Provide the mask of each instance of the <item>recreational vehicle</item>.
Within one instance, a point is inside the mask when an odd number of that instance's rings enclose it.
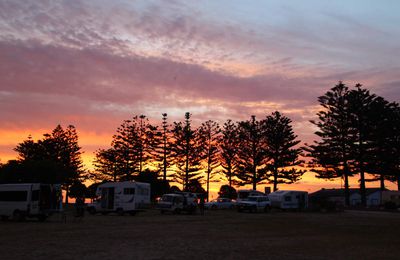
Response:
[[[262,192],[256,190],[248,189],[244,189],[242,190],[238,190],[237,193],[237,203],[241,202],[241,201],[245,200],[250,196],[265,196],[266,194]]]
[[[150,184],[146,183],[134,182],[126,181],[124,182],[110,182],[99,185],[96,191],[97,198],[94,203],[88,205],[87,210],[93,214],[97,212],[105,214],[112,212],[116,212],[121,215],[125,213],[129,213],[133,215],[142,209],[147,208],[150,204]]]
[[[50,215],[55,212],[62,210],[62,198],[61,185],[57,184],[24,183],[19,184],[0,184],[0,215],[2,219],[7,219],[11,216],[15,221],[20,221],[27,217],[33,217],[37,218],[41,221],[43,221]]]
[[[304,191],[284,190],[279,190],[269,194],[268,196],[271,202],[272,207],[276,208],[285,209],[304,209],[308,207],[308,193]]]

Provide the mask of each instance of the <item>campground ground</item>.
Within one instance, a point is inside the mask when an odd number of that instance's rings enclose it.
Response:
[[[341,213],[306,213],[273,211],[269,213],[250,214],[233,211],[210,211],[203,215],[161,215],[158,211],[148,210],[135,216],[99,215],[86,215],[81,221],[77,221],[72,217],[71,212],[67,213],[67,223],[63,223],[58,215],[43,223],[32,220],[19,223],[10,221],[0,221],[0,259],[214,259],[400,259],[400,213],[350,211]]]

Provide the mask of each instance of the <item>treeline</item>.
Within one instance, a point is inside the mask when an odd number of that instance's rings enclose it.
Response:
[[[180,185],[183,190],[190,190],[191,186],[205,183],[207,195],[210,182],[225,179],[231,187],[251,184],[255,190],[258,183],[272,183],[275,191],[279,183],[295,183],[305,171],[294,168],[302,162],[299,158],[302,150],[297,146],[299,142],[293,132],[290,119],[277,112],[275,112],[258,121],[254,115],[247,121],[234,122],[228,119],[221,127],[217,122],[209,120],[197,127],[193,127],[190,113],[186,113],[184,120],[169,125],[167,114],[163,114],[161,126],[150,125],[148,118],[144,115],[136,116],[129,120],[125,120],[118,129],[112,140],[111,147],[107,149],[101,149],[96,152],[95,171],[93,177],[97,180],[110,180],[114,181],[131,180],[146,170],[154,170],[160,173],[160,177],[165,181],[171,181]]]
[[[150,182],[164,190],[169,187],[170,182],[176,183],[184,190],[201,191],[204,184],[208,195],[210,182],[225,181],[229,188],[250,184],[255,190],[258,184],[272,184],[274,192],[280,183],[296,183],[301,177],[306,168],[297,166],[305,166],[316,173],[316,177],[330,179],[343,178],[345,183],[346,204],[349,205],[349,177],[359,174],[362,203],[366,204],[365,181],[380,180],[382,190],[385,180],[400,182],[399,166],[400,134],[400,110],[397,103],[387,101],[383,98],[371,93],[359,84],[350,89],[340,82],[318,99],[321,108],[317,115],[318,119],[311,122],[316,126],[318,139],[312,144],[300,148],[300,143],[293,131],[291,120],[277,111],[258,119],[253,115],[247,120],[237,122],[228,120],[222,124],[209,120],[196,127],[192,126],[192,115],[187,112],[181,121],[169,123],[167,113],[162,114],[160,125],[152,125],[147,117],[142,115],[123,121],[116,131],[109,148],[96,150],[93,172],[84,169],[81,157],[82,153],[75,127],[69,126],[65,129],[58,125],[50,134],[45,134],[43,139],[35,141],[30,138],[17,145],[18,159],[0,166],[0,182],[34,182],[63,183],[66,193],[72,196],[79,191],[86,179],[91,179],[95,182],[133,180]],[[307,165],[301,160],[305,155],[311,158]],[[366,173],[372,174],[374,179],[365,179]]]
[[[331,179],[340,178],[344,180],[346,206],[350,205],[349,177],[358,174],[359,178],[361,199],[362,206],[366,206],[366,182],[380,180],[381,190],[385,189],[384,180],[396,182],[400,191],[400,111],[399,104],[395,102],[389,102],[380,96],[373,94],[367,89],[358,84],[350,90],[344,83],[340,82],[318,99],[322,109],[317,114],[318,120],[311,122],[319,129],[315,133],[320,139],[305,148],[309,157],[313,158],[311,163],[312,171],[316,172],[316,178]],[[366,173],[373,174],[374,179],[366,179]]]

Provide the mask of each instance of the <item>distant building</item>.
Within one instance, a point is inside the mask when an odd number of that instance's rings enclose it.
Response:
[[[367,206],[368,207],[378,206],[383,204],[388,201],[392,201],[399,205],[400,205],[400,191],[379,190],[381,188],[366,188]],[[323,201],[326,202],[332,202],[337,205],[344,206],[345,204],[345,194],[344,189],[324,189],[324,188],[320,190],[313,193],[309,194],[309,198],[310,204],[317,204]],[[357,206],[361,205],[361,195],[359,189],[350,189],[350,206]]]

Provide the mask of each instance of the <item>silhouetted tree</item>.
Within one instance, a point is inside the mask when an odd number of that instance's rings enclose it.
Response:
[[[162,122],[161,131],[159,131],[155,137],[156,137],[157,141],[157,146],[155,160],[160,163],[160,170],[162,173],[162,177],[164,181],[167,181],[168,174],[168,170],[171,165],[172,161],[171,150],[171,133],[170,126],[167,121],[167,113],[163,113],[162,116]]]
[[[151,125],[148,121],[147,117],[143,115],[139,116],[135,116],[130,120],[124,120],[120,127],[117,129],[117,133],[113,137],[112,146],[117,154],[117,162],[121,171],[125,173],[124,179],[131,180],[133,175],[137,175],[143,171],[145,166],[151,162],[156,145],[154,136],[156,135],[157,127]]]
[[[237,170],[237,156],[240,142],[238,126],[231,120],[227,120],[224,124],[221,132],[222,136],[219,143],[220,155],[220,164],[223,168],[222,172],[226,177],[231,188],[233,184],[238,184],[234,180],[235,171]]]
[[[349,102],[347,97],[349,92],[348,87],[340,81],[339,83],[323,95],[317,98],[322,108],[317,114],[319,121],[310,121],[319,129],[314,133],[321,139],[306,148],[309,156],[313,157],[312,163],[313,167],[312,171],[316,173],[317,178],[327,179],[344,178],[345,198],[345,203],[348,207],[350,203],[349,176],[353,175],[350,164],[353,159],[352,150],[352,146],[355,140],[352,136],[352,131],[350,119]]]
[[[218,144],[220,140],[220,134],[221,130],[218,123],[213,121],[209,120],[202,124],[198,131],[200,140],[200,146],[204,147],[204,158],[206,166],[206,190],[207,196],[206,198],[209,202],[209,184],[217,172],[215,170],[219,165],[218,154],[219,156]]]
[[[175,172],[172,176],[172,181],[173,181],[182,185],[184,191],[187,191],[188,187],[189,181],[194,180],[200,181],[202,177],[200,173],[201,167],[201,161],[203,156],[202,151],[202,147],[200,147],[198,134],[197,131],[193,130],[191,126],[191,119],[190,121],[191,114],[187,112],[185,115],[185,122],[175,122],[172,130],[173,138],[172,150],[174,163],[177,168]]]
[[[32,140],[29,136],[28,139],[17,145],[17,146],[14,150],[18,153],[20,161],[27,162],[52,161],[61,168],[63,173],[62,180],[63,187],[66,191],[66,204],[68,204],[69,188],[74,182],[81,181],[86,177],[81,157],[81,148],[78,144],[78,136],[74,126],[70,125],[64,130],[59,124],[52,132],[51,134],[44,134],[44,138],[36,142]]]
[[[224,198],[236,199],[237,197],[237,193],[236,189],[231,186],[227,185],[222,185],[218,193],[219,197]]]
[[[78,181],[76,182],[74,182],[70,187],[70,192],[69,196],[73,198],[75,198],[86,197],[88,193],[88,190],[86,186],[82,183]]]
[[[256,190],[256,185],[261,182],[267,179],[266,172],[262,168],[266,163],[268,159],[266,152],[266,146],[267,146],[263,132],[262,122],[256,120],[255,116],[253,115],[250,120],[239,122],[239,134],[241,142],[240,143],[238,153],[238,171],[236,176],[240,181],[239,185],[251,184],[253,185],[253,189]]]
[[[268,173],[268,179],[270,183],[273,183],[273,190],[276,191],[278,183],[293,183],[298,181],[304,173],[305,171],[294,168],[304,161],[298,159],[301,154],[302,150],[301,148],[293,148],[301,142],[295,139],[298,137],[294,134],[291,124],[291,120],[287,117],[283,116],[277,111],[266,117],[266,118],[263,122],[265,140],[267,144],[266,149],[266,156],[270,159],[267,165]],[[289,170],[288,167],[292,167]]]
[[[190,179],[187,188],[185,191],[195,193],[202,194],[206,194],[206,192],[202,186],[199,180],[197,179]]]
[[[368,166],[367,165],[368,152],[371,148],[371,144],[370,142],[373,122],[371,120],[372,104],[376,101],[377,96],[373,94],[370,94],[369,90],[362,88],[361,84],[356,84],[355,89],[350,90],[347,97],[349,106],[350,116],[351,114],[350,120],[352,132],[351,133],[353,139],[355,140],[352,144],[352,152],[354,160],[354,168],[360,175],[360,186],[361,202],[362,206],[366,207],[366,198],[365,175],[366,170]]]
[[[98,181],[99,180],[113,181],[115,182],[121,180],[124,176],[123,170],[123,166],[120,161],[118,157],[118,153],[113,147],[108,149],[100,149],[96,151],[95,155],[95,159],[93,163],[95,169],[94,180]]]

